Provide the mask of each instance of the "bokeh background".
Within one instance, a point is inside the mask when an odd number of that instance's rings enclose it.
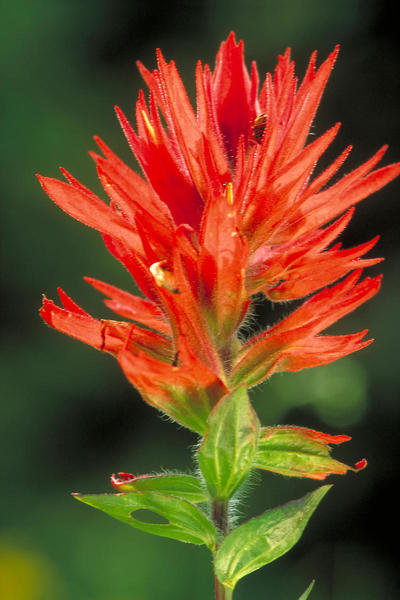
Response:
[[[168,0],[34,0],[2,1],[2,132],[1,137],[2,233],[1,385],[0,600],[141,600],[177,598],[199,600],[212,597],[210,558],[205,550],[141,533],[73,501],[69,491],[111,491],[108,474],[120,470],[143,473],[164,468],[190,469],[194,436],[161,419],[128,385],[114,360],[44,327],[37,314],[42,292],[53,298],[59,284],[97,317],[110,314],[95,291],[81,280],[85,274],[134,290],[128,276],[104,249],[99,235],[70,219],[52,204],[35,181],[35,172],[57,177],[60,164],[101,194],[87,150],[94,147],[92,134],[99,134],[129,163],[135,165],[112,112],[115,102],[131,113],[141,83],[134,62],[138,59],[153,67],[155,46],[177,61],[186,84],[193,92],[194,66],[197,57],[212,63],[219,43],[233,28],[246,42],[246,58],[258,60],[261,71],[273,69],[277,54],[290,44],[301,75],[315,47],[323,59],[336,43],[341,43],[341,52],[312,132],[317,136],[339,119],[344,126],[328,160],[350,143],[356,144],[346,170],[368,158],[382,143],[390,143],[386,163],[400,159],[399,69],[400,59],[395,0]],[[399,503],[393,490],[398,472],[399,393],[399,264],[398,181],[362,203],[342,240],[349,246],[383,234],[376,252],[388,259],[372,271],[384,271],[383,292],[338,326],[338,330],[353,331],[369,327],[377,342],[361,353],[328,366],[294,375],[277,376],[254,392],[253,398],[264,424],[291,423],[354,436],[352,442],[336,450],[335,457],[352,463],[366,455],[370,467],[361,473],[340,478],[311,521],[300,543],[285,557],[247,578],[237,587],[237,599],[264,598],[295,600],[314,577],[318,580],[312,600],[393,600],[399,591],[395,528]],[[312,481],[289,480],[265,473],[249,487],[243,516],[252,516],[277,503],[296,498],[316,487]],[[289,310],[287,305],[270,314],[260,305],[258,309],[261,323]]]

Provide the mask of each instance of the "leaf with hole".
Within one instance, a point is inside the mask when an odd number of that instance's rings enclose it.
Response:
[[[200,468],[212,497],[222,500],[229,499],[246,478],[252,465],[254,455],[256,450],[259,432],[259,421],[250,403],[246,388],[242,386],[222,398],[213,409],[208,420],[208,431],[198,453],[198,460]]]
[[[154,492],[133,492],[131,493],[107,494],[92,494],[88,495],[74,494],[75,498],[88,505],[105,512],[112,517],[143,531],[153,534],[199,545],[204,544],[212,550],[216,547],[217,533],[214,526],[204,513],[198,507],[183,499]],[[166,523],[151,523],[135,518],[134,513],[144,508],[168,522]]]
[[[308,521],[321,500],[332,486],[323,486],[299,499],[267,511],[261,515],[252,519],[233,530],[223,541],[216,555],[215,562],[216,575],[221,583],[232,589],[242,577],[275,560],[289,551],[300,538]]]

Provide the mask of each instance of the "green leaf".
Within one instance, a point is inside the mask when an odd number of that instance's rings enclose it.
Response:
[[[187,501],[176,497],[153,492],[133,492],[133,493],[74,495],[80,501],[105,512],[112,517],[143,531],[153,534],[199,545],[204,544],[212,550],[216,547],[217,533],[213,524],[199,508]],[[134,517],[132,513],[142,509],[146,509],[167,520],[167,523],[158,524],[145,522]]]
[[[267,470],[287,476],[304,477],[321,480],[332,474],[344,474],[349,470],[358,470],[330,457],[330,443],[338,444],[351,438],[347,436],[332,436],[308,429],[290,426],[262,428],[254,464],[256,468]]]
[[[305,591],[299,598],[298,600],[307,600],[314,586],[315,582],[315,580],[313,580]]]
[[[200,468],[212,497],[221,500],[229,499],[232,495],[243,482],[251,468],[259,436],[259,421],[249,401],[246,388],[242,386],[230,394],[225,395],[216,405],[210,415],[208,421],[209,428],[204,441],[199,450],[198,459]]]
[[[275,560],[290,550],[300,538],[305,526],[321,500],[332,486],[323,486],[301,498],[265,512],[261,515],[241,525],[231,532],[223,541],[216,555],[215,562],[215,568],[218,579],[224,585],[233,589],[239,579],[250,573]]]
[[[177,496],[193,503],[198,503],[207,501],[209,497],[203,486],[201,481],[197,477],[184,474],[156,474],[136,477],[134,476],[129,480],[118,485],[119,490],[124,492],[133,491],[152,491],[173,496]]]

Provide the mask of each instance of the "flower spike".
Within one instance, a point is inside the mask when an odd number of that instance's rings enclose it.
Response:
[[[345,176],[330,183],[352,148],[347,148],[317,176],[312,175],[318,161],[339,133],[339,123],[309,143],[308,134],[338,54],[338,47],[319,65],[314,52],[302,82],[297,79],[290,49],[280,56],[275,71],[260,78],[255,62],[249,71],[244,58],[244,46],[232,32],[219,48],[214,69],[199,62],[196,67],[196,108],[191,103],[175,63],[157,52],[157,67],[151,71],[138,64],[149,93],[139,92],[135,115],[127,115],[116,106],[116,113],[130,147],[140,164],[144,178],[132,171],[96,136],[100,152],[91,154],[108,201],[104,202],[63,169],[67,182],[39,176],[43,188],[58,206],[82,223],[99,231],[109,252],[131,273],[144,297],[138,297],[91,277],[86,281],[106,296],[105,303],[123,321],[92,318],[60,289],[61,307],[44,297],[41,315],[49,325],[98,349],[115,355],[127,376],[148,402],[184,425],[204,435],[209,414],[220,398],[240,385],[254,386],[276,372],[297,370],[325,364],[368,346],[366,331],[334,336],[320,333],[373,296],[379,288],[380,278],[359,280],[360,271],[383,259],[367,256],[378,238],[349,249],[335,242],[352,218],[356,204],[400,174],[400,163],[377,168],[387,147]],[[275,326],[243,342],[253,294],[262,293],[271,303],[305,298],[301,306]]]

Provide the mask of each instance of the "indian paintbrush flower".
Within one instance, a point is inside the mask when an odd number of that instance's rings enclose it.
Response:
[[[400,172],[400,164],[374,169],[386,149],[330,186],[329,182],[351,151],[348,147],[334,163],[313,179],[314,166],[337,134],[339,123],[311,143],[307,143],[312,122],[337,54],[336,48],[317,70],[314,53],[302,82],[299,86],[289,50],[280,58],[274,74],[267,73],[259,91],[259,76],[255,62],[249,74],[244,61],[243,46],[232,34],[220,47],[214,71],[199,62],[196,69],[197,111],[192,108],[174,62],[167,63],[159,50],[158,68],[152,72],[138,64],[149,89],[148,102],[141,91],[136,107],[137,132],[118,107],[117,114],[128,141],[142,168],[144,180],[120,160],[103,142],[96,138],[103,155],[92,153],[101,183],[111,202],[107,205],[63,169],[67,183],[39,176],[42,186],[56,204],[78,220],[101,232],[108,250],[129,270],[145,298],[138,297],[92,278],[86,280],[107,296],[106,305],[126,320],[95,320],[60,290],[63,309],[45,297],[41,313],[47,324],[117,357],[124,371],[146,400],[182,424],[203,433],[209,411],[219,398],[242,382],[252,386],[277,371],[292,371],[329,362],[366,346],[365,332],[340,336],[319,335],[324,329],[371,297],[379,289],[379,278],[359,280],[360,270],[382,259],[364,258],[377,239],[347,251],[332,243],[351,220],[355,204],[390,181]],[[272,302],[302,298],[322,288],[291,315],[272,328],[243,343],[237,333],[247,313],[253,293],[262,292]],[[325,287],[355,269],[355,273],[333,287]]]
[[[249,74],[244,61],[243,46],[232,34],[220,46],[214,71],[199,62],[196,69],[197,108],[193,110],[174,62],[167,63],[158,50],[158,68],[151,72],[138,64],[149,91],[148,98],[141,90],[136,106],[136,130],[118,107],[117,114],[126,138],[143,171],[144,179],[119,159],[99,138],[95,138],[102,154],[91,153],[109,203],[104,202],[63,169],[66,182],[39,176],[42,186],[55,203],[70,215],[101,233],[108,251],[126,267],[142,293],[142,298],[87,276],[86,281],[106,296],[105,304],[124,320],[95,319],[59,288],[61,307],[44,297],[41,315],[49,325],[115,357],[128,378],[148,403],[203,437],[196,453],[197,475],[169,473],[136,476],[122,471],[110,479],[118,493],[75,497],[138,529],[207,547],[213,552],[216,600],[228,600],[238,579],[284,554],[297,542],[308,520],[330,487],[325,485],[297,500],[269,510],[230,531],[229,503],[254,467],[282,475],[322,480],[329,475],[359,470],[367,466],[364,458],[351,467],[330,457],[330,446],[350,440],[350,436],[328,434],[292,425],[261,427],[246,390],[275,374],[323,365],[368,346],[367,330],[341,335],[323,335],[324,330],[371,298],[379,289],[380,277],[362,278],[362,269],[379,263],[381,258],[365,258],[378,239],[345,250],[335,241],[351,220],[356,204],[400,174],[400,163],[376,169],[385,151],[385,146],[360,167],[331,183],[352,149],[348,146],[332,164],[314,176],[315,165],[338,133],[339,123],[310,143],[310,128],[337,55],[337,47],[317,69],[314,52],[302,82],[298,83],[289,49],[280,59],[273,75],[268,72],[261,85],[255,62]],[[246,338],[244,325],[254,295],[261,293],[271,302],[303,300],[298,308],[269,329]],[[143,522],[134,515],[143,508],[159,514],[163,524]],[[300,598],[308,598],[312,584]],[[208,516],[198,505],[208,505]]]

